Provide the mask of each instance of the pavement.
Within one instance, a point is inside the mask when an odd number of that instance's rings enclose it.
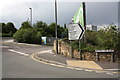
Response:
[[[80,68],[85,69],[98,70],[102,71],[100,70],[104,71],[102,70],[106,71],[109,71],[114,73],[118,73],[119,71],[118,67],[118,63],[112,62],[98,62],[92,61],[78,60],[73,58],[67,57],[63,55],[59,54],[55,54],[52,50],[50,51],[51,50],[43,52],[38,52],[35,54],[35,58],[39,60],[40,60],[51,63],[55,64],[59,64],[69,66]]]

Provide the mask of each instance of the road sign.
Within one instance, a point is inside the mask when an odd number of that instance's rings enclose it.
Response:
[[[77,40],[82,38],[84,33],[84,31],[83,27],[79,24],[69,24],[68,27],[69,39],[70,40]]]

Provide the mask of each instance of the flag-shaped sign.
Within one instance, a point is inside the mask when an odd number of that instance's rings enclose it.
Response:
[[[80,7],[76,13],[73,18],[74,23],[78,23],[81,24],[82,27],[86,26],[84,24],[84,15],[83,6],[83,2],[82,4],[81,2]]]

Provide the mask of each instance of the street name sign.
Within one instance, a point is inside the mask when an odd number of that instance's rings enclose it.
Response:
[[[68,27],[69,40],[77,40],[82,38],[85,30],[84,30],[82,26],[78,23],[79,24],[69,24]]]
[[[95,50],[95,52],[114,52],[114,50]]]

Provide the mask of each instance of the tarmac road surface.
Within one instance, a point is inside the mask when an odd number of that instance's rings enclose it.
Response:
[[[61,68],[56,66],[53,66],[45,64],[32,60],[29,56],[29,55],[38,51],[51,50],[53,49],[53,46],[49,46],[37,45],[38,46],[32,45],[34,46],[30,45],[18,44],[14,43],[10,42],[12,43],[6,43],[1,46],[2,48],[2,77],[5,78],[117,78],[117,75],[113,75],[102,73],[90,72],[74,70],[65,68]],[[16,53],[18,52],[13,52],[9,50],[14,50],[19,52],[28,54],[28,56],[26,56]]]

